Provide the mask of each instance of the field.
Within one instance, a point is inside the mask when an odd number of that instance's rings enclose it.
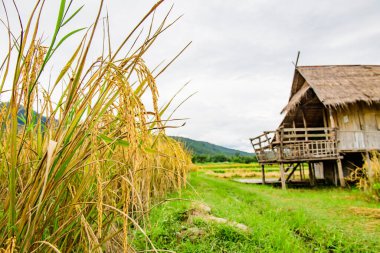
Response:
[[[187,190],[183,191],[181,195],[177,194],[172,195],[152,210],[151,217],[152,226],[147,232],[155,244],[157,248],[171,250],[178,252],[380,252],[379,240],[380,236],[380,204],[367,199],[363,193],[355,189],[319,188],[310,189],[306,188],[282,190],[268,185],[253,185],[237,183],[228,179],[219,178],[205,174],[204,169],[191,173]],[[144,249],[145,245],[137,243],[137,247]]]

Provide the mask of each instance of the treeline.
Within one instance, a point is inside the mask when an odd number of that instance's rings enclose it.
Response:
[[[257,160],[256,156],[239,156],[241,155],[227,156],[222,154],[214,155],[193,154],[192,158],[192,162],[195,163],[211,163],[226,162],[243,163],[247,164],[250,163],[257,162]]]

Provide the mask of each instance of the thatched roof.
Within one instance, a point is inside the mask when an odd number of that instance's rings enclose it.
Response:
[[[318,98],[325,107],[334,106],[334,107],[362,101],[370,104],[380,102],[380,65],[336,65],[334,66],[303,66],[297,67],[294,76],[291,94],[288,105],[283,110],[283,112],[288,112],[296,107],[309,89],[313,90]]]

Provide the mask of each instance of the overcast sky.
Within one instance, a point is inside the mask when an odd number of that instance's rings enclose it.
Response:
[[[191,81],[176,100],[177,104],[194,92],[199,92],[176,111],[175,118],[189,118],[184,127],[167,131],[171,135],[177,135],[205,141],[245,151],[252,151],[248,138],[257,135],[262,131],[275,129],[281,121],[280,111],[287,103],[294,70],[292,62],[296,59],[297,50],[301,51],[299,65],[362,64],[380,64],[380,0],[286,0],[248,0],[232,1],[212,0],[204,1],[167,0],[157,12],[157,21],[165,14],[174,2],[171,20],[184,13],[180,21],[163,35],[147,56],[147,62],[152,69],[163,60],[168,61],[174,56],[189,42],[194,42],[166,73],[157,80],[162,104],[168,101],[173,94],[188,81]],[[149,9],[156,1],[107,0],[106,4],[110,18],[112,40],[117,44]],[[83,1],[76,1],[75,5],[85,4],[84,9],[75,20],[73,24],[79,27],[90,25],[95,15],[98,1],[93,0]],[[54,27],[52,21],[57,13],[57,0],[48,0],[44,22],[47,35]],[[30,4],[24,1],[18,0],[21,9],[27,11]],[[73,38],[62,51],[68,50],[78,42]]]

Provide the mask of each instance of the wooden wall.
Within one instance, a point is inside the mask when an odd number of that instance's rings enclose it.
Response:
[[[378,104],[369,105],[362,103],[357,103],[333,110],[333,116],[336,126],[339,130],[338,134],[338,138],[340,142],[338,146],[340,150],[350,152],[370,150],[376,149],[380,151],[380,105]],[[330,119],[329,125],[332,124]]]

